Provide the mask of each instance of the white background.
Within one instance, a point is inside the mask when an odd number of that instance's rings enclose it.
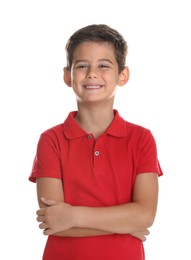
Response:
[[[115,28],[124,35],[128,42],[129,48],[127,63],[131,72],[131,78],[126,86],[118,90],[115,107],[126,120],[139,124],[151,129],[157,142],[159,158],[164,174],[160,179],[160,192],[157,216],[150,235],[145,243],[146,260],[191,259],[190,242],[191,220],[190,209],[190,162],[191,132],[190,115],[191,107],[190,103],[191,73],[191,44],[190,29],[191,21],[189,0],[171,1],[167,0],[123,1],[107,1],[99,0],[95,1],[27,0],[5,0],[0,2],[0,124],[0,163],[1,175],[0,194],[1,198],[0,229],[1,242],[0,259],[7,260],[13,259],[32,260],[40,260],[42,255],[46,238],[42,234],[35,219],[37,206],[35,184],[28,181],[38,139],[41,132],[54,125],[63,122],[69,111],[76,109],[75,97],[71,89],[65,86],[62,80],[62,69],[65,65],[65,44],[70,35],[79,28],[94,23],[105,23]]]

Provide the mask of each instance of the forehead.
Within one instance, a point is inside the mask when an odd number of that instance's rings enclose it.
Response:
[[[79,44],[74,51],[73,56],[73,60],[79,59],[87,59],[90,57],[94,57],[98,59],[103,58],[101,59],[106,58],[115,59],[115,55],[114,48],[112,44],[107,42],[98,42],[88,41]]]

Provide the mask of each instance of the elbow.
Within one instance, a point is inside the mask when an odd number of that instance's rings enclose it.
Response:
[[[149,219],[145,220],[144,226],[146,229],[150,228],[153,224],[154,223],[154,219]]]
[[[143,213],[141,217],[140,218],[140,223],[142,227],[147,229],[148,228],[149,228],[153,225],[155,217],[155,214],[151,213],[150,213],[146,212],[148,213]]]

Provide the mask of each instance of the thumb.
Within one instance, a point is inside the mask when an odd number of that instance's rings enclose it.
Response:
[[[46,199],[48,198],[41,197],[41,201],[48,206],[52,206],[58,203],[57,202],[57,201],[50,199]]]

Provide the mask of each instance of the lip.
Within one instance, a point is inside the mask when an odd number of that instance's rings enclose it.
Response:
[[[94,90],[99,89],[103,87],[103,85],[101,84],[95,83],[97,84],[93,83],[87,83],[89,84],[85,84],[82,86],[86,89],[90,90]]]
[[[87,89],[93,90],[91,89],[95,90],[93,89],[98,89],[102,88],[102,85],[84,85],[84,88]]]

